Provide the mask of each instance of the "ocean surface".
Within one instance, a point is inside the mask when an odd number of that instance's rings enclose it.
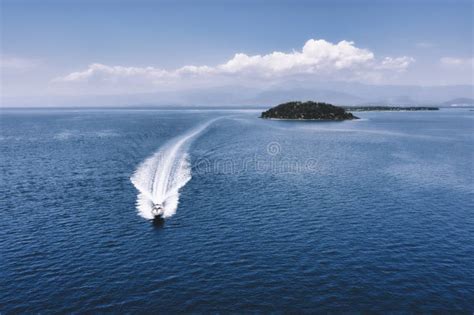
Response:
[[[391,312],[474,311],[474,112],[460,109],[431,112],[375,112],[355,113],[361,120],[340,122],[302,122],[261,120],[255,110],[90,110],[3,110],[0,118],[0,313],[129,312],[354,312]],[[164,204],[166,220],[162,225],[150,222],[152,204]]]

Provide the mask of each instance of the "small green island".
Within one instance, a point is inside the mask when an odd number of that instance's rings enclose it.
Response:
[[[359,119],[351,113],[347,112],[344,108],[325,103],[308,101],[306,102],[290,102],[278,105],[262,113],[260,118],[269,119],[298,120],[324,120],[337,121]]]

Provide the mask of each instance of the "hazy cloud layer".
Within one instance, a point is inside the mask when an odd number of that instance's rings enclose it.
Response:
[[[39,65],[39,61],[38,60],[12,56],[0,55],[0,70],[4,71],[27,70],[34,68]]]
[[[464,67],[474,67],[474,57],[468,58],[448,57],[444,57],[440,59],[441,64],[445,66]]]
[[[336,44],[323,40],[310,39],[304,45],[300,51],[280,52],[276,51],[265,55],[248,55],[244,53],[237,53],[229,60],[224,63],[213,66],[198,66],[190,65],[172,70],[167,70],[154,67],[142,67],[114,66],[97,63],[93,63],[83,70],[71,73],[55,79],[54,82],[98,85],[116,86],[126,83],[129,87],[135,85],[163,88],[179,88],[198,85],[213,86],[221,84],[230,84],[246,82],[264,81],[268,83],[290,77],[301,77],[312,79],[326,79],[378,83],[382,78],[386,78],[406,70],[415,60],[406,56],[377,58],[371,50],[357,47],[354,42],[343,40]]]

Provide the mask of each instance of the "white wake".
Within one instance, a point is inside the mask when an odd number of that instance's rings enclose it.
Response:
[[[193,140],[211,124],[218,119],[214,119],[202,125],[179,137],[173,139],[167,143],[155,153],[140,164],[135,172],[131,177],[131,181],[139,192],[137,196],[137,206],[138,214],[144,218],[150,220],[154,218],[152,211],[153,204],[160,204],[164,209],[163,217],[166,218],[173,216],[176,212],[179,201],[179,191],[191,178],[191,169],[189,159],[188,150]]]

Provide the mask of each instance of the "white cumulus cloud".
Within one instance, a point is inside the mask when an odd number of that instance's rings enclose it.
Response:
[[[317,40],[311,39],[306,42],[301,51],[295,51],[291,53],[275,52],[265,55],[257,55],[251,56],[241,53],[236,54],[233,58],[224,64],[217,66],[216,70],[220,72],[229,73],[233,73],[252,72],[268,76],[275,75],[302,73],[316,73],[319,71],[335,71],[359,66],[374,60],[374,54],[368,50],[355,47],[353,42],[343,41],[333,44],[324,40]]]
[[[146,84],[157,87],[168,86],[180,87],[191,83],[201,83],[205,82],[215,85],[221,82],[227,84],[233,80],[257,80],[264,79],[268,82],[289,76],[294,77],[299,75],[309,78],[341,80],[372,80],[383,77],[390,73],[397,73],[405,70],[416,60],[406,56],[377,58],[372,51],[355,46],[354,42],[344,40],[337,43],[332,43],[322,39],[310,39],[304,45],[300,51],[284,52],[277,51],[263,55],[248,55],[244,53],[237,53],[229,60],[221,64],[212,66],[204,65],[199,66],[189,65],[176,69],[167,70],[154,67],[139,67],[113,66],[97,63],[90,64],[87,69],[71,73],[56,79],[53,81],[70,83],[75,82],[116,84],[123,82],[138,84]]]
[[[170,74],[167,71],[160,69],[152,67],[135,67],[113,66],[109,66],[97,63],[89,65],[87,69],[83,71],[75,72],[69,74],[57,80],[63,81],[67,81],[71,82],[78,81],[85,81],[90,79],[109,80],[117,79],[121,77],[132,77],[154,79],[164,77]]]

